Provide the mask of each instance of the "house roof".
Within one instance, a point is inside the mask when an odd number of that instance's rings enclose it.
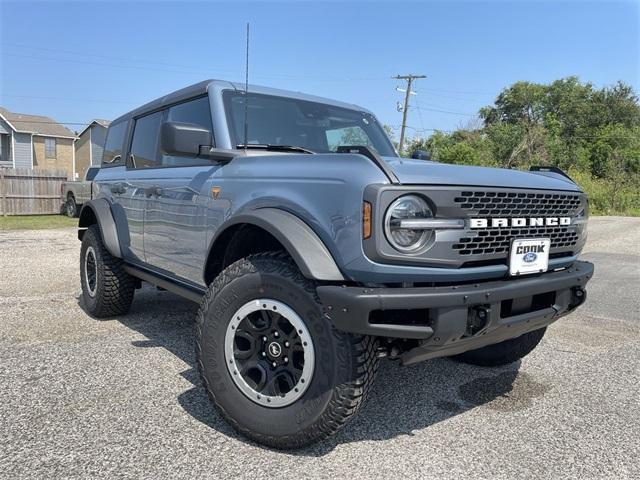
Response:
[[[99,125],[107,129],[111,122],[112,121],[101,119],[93,119],[78,135],[79,138],[81,136],[94,125]]]
[[[0,117],[6,121],[13,130],[24,133],[30,133],[36,135],[59,137],[76,138],[73,132],[49,117],[37,115],[31,115],[11,112],[1,107],[0,108]]]

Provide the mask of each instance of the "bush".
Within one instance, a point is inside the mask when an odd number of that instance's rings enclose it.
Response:
[[[595,178],[591,174],[573,169],[568,172],[572,179],[589,195],[590,215],[617,215],[640,216],[640,179],[636,176],[628,180],[626,185],[620,185],[611,180],[600,178]]]

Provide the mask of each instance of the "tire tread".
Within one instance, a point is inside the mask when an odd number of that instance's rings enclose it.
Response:
[[[98,276],[103,279],[102,289],[98,284],[94,308],[89,308],[91,315],[98,318],[110,317],[124,314],[128,312],[131,306],[135,290],[135,279],[124,270],[124,261],[111,255],[104,245],[98,225],[93,225],[88,228],[83,238],[83,243],[93,246],[96,252],[98,267]],[[81,250],[81,262],[85,261],[83,257],[85,249]],[[85,301],[86,306],[90,304]],[[83,279],[81,274],[81,283]]]

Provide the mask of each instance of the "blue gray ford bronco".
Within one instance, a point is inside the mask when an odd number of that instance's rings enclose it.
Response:
[[[79,220],[81,286],[84,306],[94,318],[125,315],[141,282],[147,282],[201,304],[196,321],[196,361],[211,401],[235,429],[258,442],[277,448],[299,448],[335,433],[358,411],[371,387],[379,360],[385,357],[408,364],[443,356],[486,367],[501,366],[525,357],[540,342],[548,325],[583,304],[594,265],[577,259],[587,237],[588,198],[572,180],[555,168],[534,168],[531,172],[452,165],[400,157],[373,114],[358,106],[292,92],[215,80],[202,82],[157,99],[113,121],[109,127],[102,166],[95,179],[95,198],[83,206]]]

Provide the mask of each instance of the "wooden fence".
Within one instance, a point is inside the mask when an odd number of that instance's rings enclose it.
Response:
[[[61,209],[61,183],[67,181],[67,174],[65,170],[47,170],[23,168],[0,168],[0,214],[5,215],[59,214]]]

